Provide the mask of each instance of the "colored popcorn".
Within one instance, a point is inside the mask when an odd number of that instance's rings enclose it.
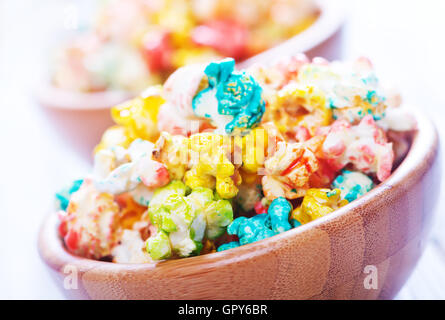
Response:
[[[170,76],[164,85],[149,88],[139,97],[115,107],[111,111],[116,124],[107,130],[95,151],[93,174],[57,194],[60,220],[59,232],[68,251],[81,256],[121,263],[147,263],[167,259],[176,259],[228,250],[272,237],[331,214],[336,210],[364,195],[390,176],[395,166],[402,161],[409,148],[408,132],[416,129],[416,122],[381,86],[369,61],[362,58],[353,63],[331,62],[318,58],[311,61],[303,55],[283,58],[270,65],[258,65],[247,70],[236,70],[233,59],[191,65],[179,69]],[[235,44],[230,50],[241,52]],[[173,41],[185,41],[182,36]]]
[[[236,218],[228,227],[227,231],[230,235],[234,235],[238,236],[239,240],[238,242],[233,242],[226,244],[224,244],[217,249],[221,251],[262,240],[277,234],[290,230],[292,227],[289,221],[289,216],[292,210],[291,204],[284,197],[278,197],[270,205],[267,213],[259,214],[251,218],[241,217]]]
[[[265,109],[265,103],[261,97],[261,88],[251,76],[244,72],[240,72],[234,71],[235,63],[234,59],[227,59],[217,63],[211,63],[205,68],[204,72],[207,78],[207,86],[196,94],[193,100],[192,106],[195,113],[198,117],[205,118],[209,118],[216,127],[218,132],[231,134],[235,129],[249,129],[255,126],[260,122]]]
[[[302,224],[305,224],[309,222],[324,216],[345,205],[349,202],[341,199],[341,191],[338,189],[328,190],[330,189],[309,189],[303,199],[301,206],[295,209],[292,213],[292,218],[296,220]]]
[[[79,179],[81,180],[76,180],[71,183],[71,185],[61,190],[55,194],[56,199],[57,201],[57,205],[58,209],[62,210],[66,210],[68,206],[70,199],[71,195],[75,192],[78,191],[83,182],[83,179]]]
[[[199,133],[191,136],[190,140],[191,162],[191,169],[185,173],[185,181],[186,185],[192,188],[200,187],[215,188],[218,195],[225,199],[233,198],[238,193],[237,185],[241,182],[241,178],[236,174],[234,166],[227,156],[227,145],[225,145],[223,136],[211,133]]]
[[[352,164],[354,168],[365,173],[375,173],[379,181],[385,180],[391,173],[392,166],[394,155],[392,144],[387,142],[385,131],[378,126],[370,115],[362,119],[358,125],[352,125],[348,122],[344,120],[338,120],[333,123],[329,131],[323,144],[323,152],[330,165],[336,169],[341,169],[348,164]]]
[[[217,238],[225,232],[225,227],[231,223],[233,218],[233,213],[231,205],[229,201],[215,199],[213,191],[208,188],[198,187],[192,190],[190,194],[185,195],[186,188],[177,180],[171,183],[176,184],[176,188],[170,185],[160,189],[155,193],[148,209],[150,220],[157,229],[157,234],[147,240],[147,250],[151,257],[155,260],[170,258],[173,253],[181,257],[199,254],[203,246],[202,241],[204,238],[212,240]],[[176,192],[178,188],[182,191]]]
[[[68,250],[78,255],[98,259],[110,255],[113,247],[117,242],[117,227],[120,215],[119,207],[110,194],[102,193],[95,189],[93,182],[89,179],[85,179],[79,189],[72,194],[66,212],[62,211],[60,215],[61,221],[59,228],[59,232]]]
[[[168,183],[170,179],[167,167],[163,164],[152,159],[153,144],[148,141],[137,139],[130,146],[127,150],[118,147],[100,151],[95,156],[95,165],[94,172],[96,188],[100,191],[115,195],[131,191],[142,185],[150,189],[163,186]]]
[[[320,10],[314,0],[297,0],[277,1],[249,0],[245,1],[221,0],[159,0],[155,1],[137,0],[102,1],[93,20],[71,39],[60,45],[54,53],[51,78],[53,84],[60,88],[80,92],[94,92],[108,90],[117,90],[138,93],[148,86],[162,83],[177,68],[196,63],[204,63],[228,56],[240,61],[276,45],[300,33],[312,25],[318,18]]]
[[[114,121],[126,129],[127,134],[130,138],[132,140],[139,138],[152,141],[156,141],[159,135],[158,131],[156,128],[157,116],[160,106],[165,102],[161,95],[161,88],[157,86],[151,87],[139,96],[131,100],[120,105],[116,106],[111,109],[111,114]]]
[[[309,185],[309,179],[312,174],[318,170],[318,160],[312,151],[302,143],[288,143],[283,141],[278,143],[277,151],[265,161],[265,174],[262,179],[263,191],[266,197],[270,200],[280,197],[284,197],[290,199],[300,198],[305,192]]]
[[[343,170],[340,175],[338,175],[332,183],[332,187],[341,190],[341,197],[349,202],[350,202],[365,194],[373,188],[373,181],[369,177],[364,174],[360,172],[356,172],[347,170]]]

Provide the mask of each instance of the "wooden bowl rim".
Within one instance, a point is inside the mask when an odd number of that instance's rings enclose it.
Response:
[[[346,8],[347,2],[344,0],[331,1],[333,0],[315,0],[317,6],[320,10],[320,14],[316,21],[309,27],[307,29],[275,46],[264,51],[245,60],[238,63],[237,66],[240,68],[244,68],[259,62],[269,63],[274,61],[278,57],[285,55],[294,54],[301,52],[306,52],[311,50],[322,44],[332,36],[339,30],[346,18]]]
[[[40,254],[47,264],[59,270],[68,264],[76,266],[82,270],[89,270],[98,274],[109,272],[116,274],[123,272],[142,272],[150,270],[162,273],[167,278],[175,276],[174,269],[181,269],[181,275],[194,274],[203,270],[218,267],[238,261],[245,260],[257,255],[262,255],[274,249],[281,240],[293,238],[308,231],[312,228],[318,228],[344,218],[370,203],[377,197],[384,197],[386,193],[392,193],[399,192],[404,186],[404,181],[408,179],[413,172],[419,172],[421,177],[431,166],[431,160],[435,157],[438,150],[438,135],[434,124],[424,115],[419,111],[413,111],[417,121],[417,130],[414,134],[414,138],[408,154],[399,166],[388,179],[363,196],[330,214],[304,225],[266,239],[225,251],[181,259],[141,264],[119,264],[88,259],[72,255],[65,248],[57,234],[58,219],[55,213],[51,213],[43,223],[40,232],[38,244]],[[392,185],[391,189],[385,186]]]
[[[345,14],[345,7],[344,0],[333,1],[331,0],[315,0],[317,6],[320,10],[320,15],[312,25],[302,32],[263,52],[238,63],[238,67],[245,67],[251,64],[262,60],[266,61],[275,56],[279,55],[283,55],[283,52],[295,52],[295,47],[300,52],[305,52],[316,47],[325,41],[335,33],[339,28],[344,20]],[[37,86],[34,91],[34,96],[39,104],[43,106],[55,109],[77,111],[90,111],[105,110],[128,99],[132,98],[138,94],[133,92],[121,90],[108,90],[89,93],[85,93],[59,88],[51,84],[48,78],[45,81]]]

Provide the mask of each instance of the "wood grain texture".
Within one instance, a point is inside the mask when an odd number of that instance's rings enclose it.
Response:
[[[57,217],[52,213],[42,227],[39,240],[40,253],[58,283],[63,286],[64,268],[68,265],[78,269],[79,290],[63,290],[70,298],[133,299],[376,299],[389,299],[395,296],[410,274],[423,250],[425,238],[429,229],[434,205],[437,199],[440,179],[440,162],[438,158],[438,137],[433,124],[423,116],[417,113],[418,127],[409,154],[389,179],[364,196],[331,214],[303,226],[261,241],[223,252],[178,260],[136,265],[116,264],[85,259],[73,256],[66,251],[56,233]],[[377,266],[378,289],[365,289],[363,282],[366,276],[364,270],[367,265]]]

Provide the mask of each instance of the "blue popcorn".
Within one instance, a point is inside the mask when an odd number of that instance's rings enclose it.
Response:
[[[224,244],[218,247],[217,251],[221,251],[262,240],[291,229],[293,227],[289,222],[289,217],[292,210],[291,204],[284,197],[279,197],[272,201],[267,213],[259,214],[250,218],[242,217],[237,218],[228,226],[227,231],[229,235],[238,235],[239,241],[232,242]]]

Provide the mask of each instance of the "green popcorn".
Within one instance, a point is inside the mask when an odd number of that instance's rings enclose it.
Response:
[[[161,231],[154,236],[146,240],[146,250],[154,260],[160,260],[170,258],[172,253],[169,238],[165,232]]]
[[[217,238],[223,235],[226,230],[226,228],[233,220],[233,211],[232,206],[228,200],[217,200],[208,205],[205,210],[205,214],[207,222],[207,226],[206,235],[208,239],[212,240]]]
[[[150,202],[150,207],[154,207],[162,205],[165,201],[170,195],[175,195],[184,196],[186,193],[187,189],[185,185],[185,184],[180,181],[176,180],[174,180],[170,182],[170,183],[163,187],[156,189]]]
[[[225,231],[226,227],[233,219],[233,211],[230,202],[226,200],[214,200],[214,194],[212,190],[207,188],[196,188],[187,196],[185,195],[187,190],[182,182],[174,181],[172,183],[155,191],[154,197],[150,203],[148,211],[150,217],[151,223],[157,227],[159,234],[163,234],[162,241],[158,240],[156,235],[153,240],[147,239],[147,250],[154,260],[165,259],[170,257],[172,251],[181,257],[185,257],[199,254],[203,246],[202,242],[204,238],[214,239],[222,235]],[[156,245],[163,247],[157,250]],[[176,189],[180,193],[174,193]],[[164,243],[167,238],[168,244]],[[167,245],[169,250],[165,249]],[[170,252],[170,255],[164,253]]]
[[[214,192],[210,189],[201,187],[194,189],[192,193],[186,198],[193,202],[195,208],[198,212],[198,217],[194,220],[198,219],[200,222],[195,224],[199,227],[194,228],[199,236],[196,240],[201,241],[204,235],[204,230],[207,238],[213,240],[219,237],[225,232],[226,228],[233,220],[233,211],[231,203],[227,200],[219,199],[216,192],[214,196]]]
[[[200,187],[193,189],[192,193],[186,198],[191,201],[192,201],[196,208],[202,209],[212,202],[214,198],[214,194],[212,190],[208,188]]]

